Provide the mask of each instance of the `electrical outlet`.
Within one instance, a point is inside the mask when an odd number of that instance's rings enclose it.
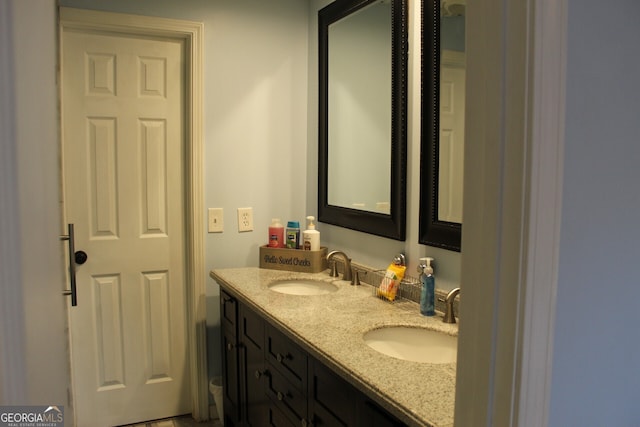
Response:
[[[240,232],[253,231],[253,212],[251,207],[246,208],[238,208],[238,231]]]
[[[224,228],[223,212],[223,208],[208,208],[208,233],[222,233]]]

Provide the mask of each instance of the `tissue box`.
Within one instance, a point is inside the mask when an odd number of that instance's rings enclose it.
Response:
[[[310,251],[297,249],[277,248],[273,248],[266,245],[260,247],[260,262],[259,267],[267,269],[282,270],[311,273],[317,273],[326,269],[326,263],[327,247],[322,247],[317,251]]]

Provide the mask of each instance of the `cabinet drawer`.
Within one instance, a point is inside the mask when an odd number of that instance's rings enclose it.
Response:
[[[307,416],[307,399],[305,393],[301,390],[294,386],[281,374],[278,371],[270,370],[267,379],[268,380],[267,393],[272,402],[296,425],[301,425],[302,420],[305,420]]]
[[[267,325],[266,350],[266,356],[268,361],[272,367],[283,375],[295,386],[302,390],[306,390],[307,368],[307,353],[303,350],[273,326]]]

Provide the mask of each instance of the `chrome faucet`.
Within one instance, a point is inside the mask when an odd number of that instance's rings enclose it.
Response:
[[[452,324],[456,323],[456,320],[454,314],[453,304],[456,297],[460,292],[460,288],[455,288],[449,292],[444,300],[441,299],[439,300],[445,302],[445,311],[443,319],[443,322]]]
[[[334,256],[339,255],[343,257],[344,263],[343,280],[348,281],[352,281],[352,273],[351,260],[344,252],[340,251],[333,251],[328,254],[326,258],[327,262],[331,263],[331,270],[330,274],[333,278],[338,276],[337,270],[336,263],[333,259]]]

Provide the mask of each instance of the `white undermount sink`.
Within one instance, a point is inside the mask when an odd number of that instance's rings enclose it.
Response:
[[[443,333],[418,327],[398,326],[390,326],[371,330],[365,333],[363,337],[365,342],[368,346],[381,353],[394,358],[422,363],[445,364],[456,362],[457,350],[457,338]]]
[[[294,295],[322,295],[337,291],[338,287],[331,283],[323,281],[310,279],[291,279],[287,280],[283,280],[275,281],[269,284],[268,288],[273,291],[285,294]]]

